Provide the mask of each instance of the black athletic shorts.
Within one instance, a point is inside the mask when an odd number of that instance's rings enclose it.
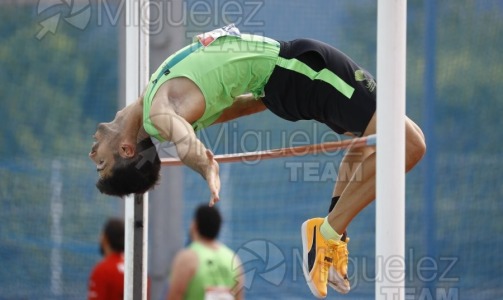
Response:
[[[280,42],[280,49],[278,61],[268,82],[265,87],[265,96],[263,101],[267,108],[280,117],[292,121],[313,119],[323,123],[339,134],[350,132],[358,136],[362,136],[376,109],[376,83],[373,77],[343,53],[330,45],[318,41],[307,39],[299,39],[288,42]]]

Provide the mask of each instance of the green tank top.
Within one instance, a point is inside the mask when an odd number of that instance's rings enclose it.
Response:
[[[232,289],[236,284],[239,270],[233,263],[235,256],[234,252],[224,245],[222,243],[217,250],[211,249],[198,242],[192,242],[188,248],[196,252],[199,262],[196,273],[189,283],[183,299],[194,300],[205,299],[205,291],[210,288],[223,288]]]
[[[150,111],[153,99],[159,87],[169,79],[177,77],[186,77],[195,83],[201,91],[204,97],[206,105],[203,116],[191,125],[196,131],[208,127],[219,117],[224,109],[232,105],[236,96],[251,92],[257,99],[263,95],[264,88],[275,66],[279,52],[279,42],[262,36],[245,34],[238,36],[221,36],[205,47],[198,41],[183,48],[167,58],[151,77],[144,96],[143,125],[147,133],[160,141],[164,141],[150,119]]]

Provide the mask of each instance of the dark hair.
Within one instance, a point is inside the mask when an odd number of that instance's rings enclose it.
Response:
[[[218,236],[220,229],[222,221],[221,215],[218,210],[214,207],[209,207],[207,203],[202,205],[198,206],[195,212],[194,216],[198,233],[203,237],[209,239],[214,239]]]
[[[131,158],[123,158],[118,154],[114,154],[115,164],[112,169],[110,175],[99,179],[96,184],[100,192],[109,195],[122,197],[133,193],[138,194],[144,193],[156,184],[160,176],[160,160],[155,147],[150,138],[146,138],[138,143],[136,147],[136,155]]]
[[[111,248],[114,252],[124,252],[124,245],[125,233],[124,224],[123,220],[116,218],[110,218],[105,224],[103,229],[103,233],[109,244]]]

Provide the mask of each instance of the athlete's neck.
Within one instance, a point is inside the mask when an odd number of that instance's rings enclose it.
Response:
[[[209,248],[213,249],[217,249],[219,245],[219,244],[218,240],[214,239],[210,239],[204,238],[200,236],[198,236],[198,237],[193,240],[197,242],[198,242],[203,245]]]
[[[127,106],[123,109],[117,113],[116,120],[120,127],[122,132],[122,140],[130,143],[135,144],[144,139],[149,137],[143,127],[143,102],[141,97],[137,101]]]

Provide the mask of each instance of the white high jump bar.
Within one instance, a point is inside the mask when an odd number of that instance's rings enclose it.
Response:
[[[260,160],[285,157],[300,156],[310,154],[322,153],[351,148],[355,148],[375,145],[376,141],[376,135],[370,135],[365,137],[351,139],[340,141],[336,141],[310,145],[292,147],[288,147],[269,150],[250,152],[216,155],[214,157],[216,161],[220,163],[235,162],[254,162]],[[184,164],[177,158],[161,158],[161,166],[179,166]]]
[[[382,0],[378,2],[377,31],[377,134],[379,138],[376,149],[377,154],[376,173],[376,264],[375,299],[388,299],[401,300],[405,299],[405,107],[406,85],[406,22],[407,0]]]
[[[125,247],[124,286],[124,300],[147,300],[147,270],[148,244],[148,194],[138,194],[125,197]],[[125,89],[126,105],[133,103],[140,96],[148,81],[149,75],[149,0],[126,0],[124,20],[125,28]]]

